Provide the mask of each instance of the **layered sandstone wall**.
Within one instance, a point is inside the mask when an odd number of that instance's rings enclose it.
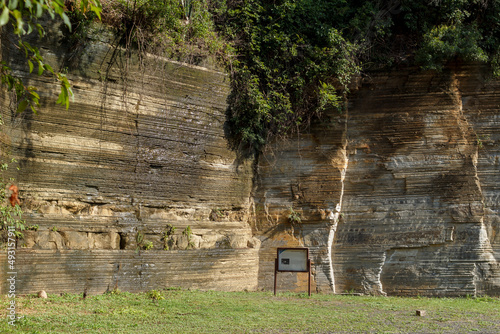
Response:
[[[492,79],[486,66],[463,65],[447,68],[443,73],[427,72],[412,69],[370,74],[349,98],[348,111],[312,128],[310,133],[268,149],[259,161],[259,181],[256,193],[257,234],[262,236],[260,285],[270,288],[269,274],[273,249],[277,245],[303,245],[313,249],[315,282],[318,290],[340,292],[355,291],[374,294],[411,295],[433,295],[500,294],[500,253],[498,196],[499,190],[499,143],[500,81]],[[304,290],[304,282],[291,277],[282,283]],[[288,218],[291,208],[303,216],[299,225]]]
[[[16,178],[27,225],[39,227],[25,232],[16,249],[17,293],[29,293],[44,289],[50,292],[79,292],[98,293],[116,288],[133,292],[172,286],[225,290],[272,289],[276,247],[308,246],[313,264],[313,288],[318,291],[339,293],[353,291],[374,294],[447,296],[488,293],[500,296],[500,275],[499,138],[500,81],[492,79],[486,67],[474,64],[451,66],[439,73],[408,69],[372,73],[353,87],[344,113],[332,112],[321,122],[311,125],[310,130],[287,141],[269,145],[256,161],[240,160],[227,147],[223,129],[228,88],[228,75],[210,66],[190,66],[152,57],[128,59],[123,50],[113,47],[109,33],[96,31],[95,40],[82,47],[68,48],[57,29],[40,45],[45,56],[55,69],[67,67],[76,97],[69,110],[54,104],[59,90],[50,77],[29,76],[20,56],[2,34],[2,58],[12,63],[16,73],[38,88],[43,101],[38,114],[16,114],[12,96],[2,91],[0,105],[3,122],[1,139],[3,156],[19,161],[10,175]],[[279,289],[306,290],[307,275],[279,273]],[[0,258],[6,264],[5,252]]]
[[[72,50],[62,40],[58,29],[50,32],[40,46],[46,60],[56,69],[66,67],[75,95],[69,110],[55,104],[59,88],[49,76],[29,76],[20,56],[3,35],[3,59],[11,62],[16,74],[24,76],[29,84],[39,88],[41,106],[36,115],[29,112],[16,114],[12,96],[4,92],[1,97],[2,137],[5,157],[17,159],[19,170],[11,169],[18,185],[27,226],[32,226],[33,230],[25,231],[16,251],[17,293],[32,293],[44,288],[48,292],[81,292],[98,293],[115,288],[134,291],[173,286],[226,290],[256,289],[259,241],[254,238],[247,221],[252,185],[252,166],[250,161],[239,161],[234,153],[227,149],[223,128],[228,90],[227,75],[212,67],[191,66],[152,57],[128,59],[125,52],[111,44],[113,37],[103,32],[83,48]]]

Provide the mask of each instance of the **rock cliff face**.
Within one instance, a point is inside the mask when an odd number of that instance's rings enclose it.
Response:
[[[458,295],[487,293],[500,296],[500,171],[500,120],[500,82],[489,77],[487,68],[477,65],[463,65],[447,68],[443,73],[423,72],[413,69],[376,73],[360,81],[349,98],[348,108],[343,114],[332,113],[323,122],[311,125],[310,131],[289,140],[268,146],[256,161],[241,161],[227,147],[223,129],[228,83],[227,75],[209,66],[189,66],[152,57],[127,59],[122,51],[111,46],[106,35],[76,51],[60,43],[60,36],[55,32],[40,46],[53,67],[68,67],[68,75],[74,85],[75,99],[68,111],[54,104],[58,89],[48,77],[28,76],[17,55],[2,36],[2,58],[12,63],[16,71],[40,89],[42,104],[38,114],[15,114],[12,97],[2,91],[0,105],[3,122],[1,138],[3,156],[17,159],[20,170],[11,173],[17,182],[27,225],[38,225],[38,230],[25,231],[16,251],[17,293],[31,293],[39,290],[98,293],[116,288],[135,292],[171,286],[226,290],[272,289],[276,247],[308,246],[313,264],[313,286],[317,291],[404,295]],[[304,274],[279,274],[279,289],[306,290],[307,278]],[[6,262],[5,251],[0,260]]]
[[[252,185],[252,162],[238,161],[222,136],[228,86],[226,74],[212,68],[188,66],[151,57],[140,60],[144,66],[139,67],[137,59],[126,59],[123,51],[108,44],[106,36],[75,53],[58,44],[60,36],[53,32],[41,46],[46,58],[55,68],[68,66],[68,75],[74,87],[75,99],[69,110],[54,104],[58,88],[49,78],[32,76],[29,83],[38,87],[42,97],[42,105],[37,115],[29,113],[14,114],[12,97],[3,92],[1,98],[1,109],[4,122],[2,138],[4,147],[10,147],[10,152],[3,152],[9,158],[16,158],[20,170],[14,173],[28,226],[38,225],[38,230],[24,231],[24,240],[19,240],[16,253],[17,293],[28,293],[43,289],[50,293],[63,291],[99,293],[116,288],[135,291],[172,286],[227,290],[256,289],[259,241],[255,239],[247,221]],[[28,77],[18,55],[4,42],[2,56],[12,62],[17,73]]]
[[[348,111],[312,128],[310,133],[268,149],[259,161],[259,176],[255,199],[257,235],[267,236],[261,247],[260,283],[269,288],[270,282],[266,275],[270,271],[272,247],[291,243],[312,248],[317,289],[336,292],[355,291],[374,294],[409,295],[431,295],[500,294],[500,253],[498,192],[499,171],[498,118],[500,95],[500,83],[489,76],[487,68],[473,65],[449,67],[444,73],[425,72],[409,69],[385,73],[372,73],[349,99]],[[292,222],[288,217],[292,210],[301,213],[301,223]],[[303,284],[293,276],[282,284],[293,284],[304,290]]]

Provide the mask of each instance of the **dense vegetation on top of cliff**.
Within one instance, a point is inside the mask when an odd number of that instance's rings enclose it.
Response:
[[[228,102],[226,134],[233,148],[249,153],[256,152],[271,138],[286,136],[306,128],[311,120],[322,117],[326,109],[333,108],[342,111],[349,81],[361,71],[405,65],[416,65],[429,70],[440,70],[451,60],[480,61],[490,63],[495,76],[500,74],[500,0],[254,0],[100,0],[66,0],[64,4],[68,15],[61,12],[62,0],[11,0],[0,2],[0,26],[6,24],[9,17],[20,37],[27,31],[19,28],[19,23],[27,15],[27,22],[37,22],[39,4],[43,5],[42,9],[57,13],[70,26],[72,38],[83,38],[88,22],[99,16],[102,2],[102,22],[115,28],[120,42],[129,48],[136,48],[141,52],[152,52],[194,64],[207,55],[214,56],[226,67],[231,76],[231,92]],[[39,26],[27,24],[27,29],[37,30]],[[22,13],[16,13],[16,8],[23,8]]]
[[[360,71],[406,65],[418,65],[424,69],[441,70],[446,63],[455,59],[490,62],[499,76],[500,44],[500,1],[496,0],[323,0],[267,1],[257,0],[233,1],[227,0],[224,11],[214,11],[216,26],[235,46],[238,56],[231,69],[233,89],[229,100],[228,119],[228,137],[233,139],[233,145],[246,149],[259,148],[268,141],[270,136],[283,136],[307,127],[310,120],[321,117],[325,108],[342,108],[340,95],[346,94],[348,81]]]

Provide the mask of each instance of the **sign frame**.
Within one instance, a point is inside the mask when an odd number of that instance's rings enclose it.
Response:
[[[309,248],[303,247],[277,247],[277,256],[275,260],[274,287],[274,295],[276,295],[277,285],[277,272],[308,272],[308,295],[311,296],[311,261],[309,258]],[[286,258],[283,256],[287,256]],[[291,266],[288,268],[286,267]]]
[[[308,272],[308,266],[307,262],[309,258],[309,248],[283,248],[279,247],[281,248],[277,248],[278,272]],[[285,267],[290,266],[290,269]],[[286,258],[283,256],[287,256]]]

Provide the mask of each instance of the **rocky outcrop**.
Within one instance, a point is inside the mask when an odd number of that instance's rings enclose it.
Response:
[[[15,102],[9,94],[2,93],[3,142],[10,150],[7,157],[17,159],[19,170],[11,169],[19,188],[26,225],[31,227],[18,242],[16,254],[17,286],[18,293],[29,293],[43,289],[49,292],[67,291],[100,293],[113,288],[135,291],[172,286],[228,290],[256,289],[259,240],[255,239],[247,221],[252,183],[251,161],[239,161],[234,153],[228,149],[223,134],[228,87],[226,74],[212,67],[190,66],[149,56],[143,59],[127,58],[125,52],[109,43],[111,36],[104,34],[96,35],[99,39],[76,52],[60,41],[62,37],[56,30],[46,34],[51,37],[40,44],[46,60],[55,68],[66,67],[76,96],[69,110],[54,104],[59,89],[49,76],[28,76],[21,57],[4,42],[2,57],[11,61],[17,74],[25,76],[31,85],[39,87],[41,105],[36,116],[29,112],[14,114]]]
[[[271,282],[264,276],[269,269],[271,257],[265,258],[277,244],[282,245],[288,237],[296,244],[313,248],[317,290],[338,292],[355,291],[372,294],[411,295],[433,295],[500,294],[498,194],[498,125],[497,119],[500,82],[492,79],[486,67],[477,65],[460,65],[439,73],[407,69],[385,73],[373,73],[362,81],[354,94],[350,97],[348,111],[312,128],[310,133],[268,149],[259,161],[259,181],[255,198],[257,217],[257,234],[262,235],[260,283],[267,288]],[[287,217],[291,209],[303,214],[300,224],[293,223]],[[304,289],[298,282],[287,282]]]
[[[16,158],[20,170],[10,169],[17,182],[28,227],[16,248],[17,293],[30,293],[38,291],[99,293],[117,288],[131,292],[173,286],[223,290],[272,289],[276,247],[308,246],[313,264],[313,288],[319,291],[340,293],[350,291],[383,295],[433,295],[446,296],[487,294],[500,295],[500,225],[499,120],[500,82],[490,77],[488,68],[475,64],[455,64],[438,73],[409,68],[370,74],[353,87],[344,113],[330,112],[323,121],[311,125],[308,131],[286,141],[269,145],[256,161],[242,160],[229,150],[223,132],[228,84],[227,75],[212,66],[191,66],[149,56],[144,58],[131,57],[112,45],[106,32],[95,31],[96,40],[80,48],[62,43],[57,29],[40,46],[54,68],[66,68],[76,96],[69,110],[54,104],[58,88],[49,76],[29,76],[10,43],[2,42],[2,59],[12,62],[15,71],[41,90],[42,104],[37,115],[26,112],[16,115],[13,97],[2,91],[0,104],[3,122],[1,140],[3,157]],[[306,291],[307,275],[279,273],[278,288]]]

